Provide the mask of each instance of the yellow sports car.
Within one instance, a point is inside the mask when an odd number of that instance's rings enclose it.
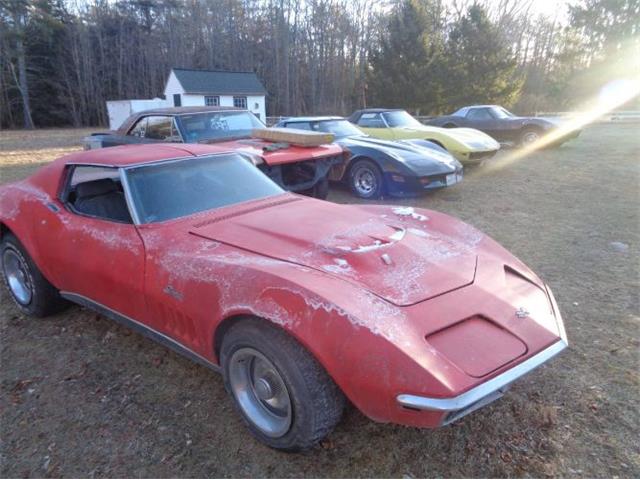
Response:
[[[357,125],[368,134],[374,137],[389,140],[406,140],[410,139],[427,140],[439,145],[447,150],[460,161],[468,163],[477,162],[493,156],[500,149],[500,144],[488,135],[478,130],[470,128],[443,128],[424,125],[404,110],[398,109],[364,109],[354,112],[347,120]]]

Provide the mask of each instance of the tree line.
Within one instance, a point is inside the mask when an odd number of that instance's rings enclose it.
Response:
[[[107,125],[105,100],[161,97],[170,67],[255,71],[266,87],[268,115],[345,114],[364,106],[398,106],[423,114],[445,113],[469,103],[499,103],[523,112],[569,108],[606,81],[609,74],[634,62],[625,51],[640,57],[640,0],[578,0],[568,6],[563,20],[533,14],[534,0],[88,0],[0,0],[0,127]]]

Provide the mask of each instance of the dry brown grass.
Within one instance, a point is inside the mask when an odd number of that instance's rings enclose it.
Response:
[[[520,380],[503,399],[445,428],[431,431],[373,423],[352,409],[323,446],[303,455],[286,455],[269,450],[252,439],[233,410],[218,376],[93,313],[78,307],[40,322],[21,315],[0,288],[0,474],[4,476],[273,476],[512,477],[586,477],[640,477],[639,413],[640,287],[640,148],[636,125],[599,125],[588,128],[579,139],[558,149],[539,152],[513,164],[487,172],[486,166],[468,169],[463,183],[418,199],[384,201],[432,208],[459,216],[489,233],[539,273],[552,286],[564,315],[571,344],[570,349],[538,371]],[[31,133],[0,132],[0,172],[3,182],[22,177],[66,149],[74,149],[86,131],[60,130]],[[356,202],[345,189],[335,188],[329,199],[340,202]],[[611,242],[624,242],[629,248],[623,252],[612,249]]]

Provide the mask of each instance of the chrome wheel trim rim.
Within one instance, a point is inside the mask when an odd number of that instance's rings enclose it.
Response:
[[[33,296],[32,287],[27,267],[22,258],[18,253],[11,249],[6,249],[3,255],[3,265],[5,277],[10,290],[15,299],[22,305],[29,305]]]
[[[239,349],[233,353],[229,361],[229,384],[236,401],[247,419],[266,436],[273,438],[280,438],[289,431],[292,420],[292,410],[291,401],[288,390],[281,376],[272,362],[261,353],[253,348],[247,347]]]
[[[377,179],[375,173],[368,167],[359,167],[354,174],[354,186],[358,193],[364,196],[369,196],[376,190],[377,186]]]
[[[525,145],[529,145],[535,142],[539,139],[539,135],[535,132],[529,132],[525,134],[523,138],[523,142]]]

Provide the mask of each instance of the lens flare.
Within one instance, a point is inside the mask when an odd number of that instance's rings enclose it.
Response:
[[[591,102],[584,105],[575,116],[570,117],[561,123],[549,133],[543,136],[538,140],[528,145],[513,151],[502,157],[497,159],[486,166],[485,173],[502,168],[519,160],[538,150],[551,146],[572,133],[597,120],[640,95],[640,76],[634,79],[624,78],[612,80],[603,87]]]

